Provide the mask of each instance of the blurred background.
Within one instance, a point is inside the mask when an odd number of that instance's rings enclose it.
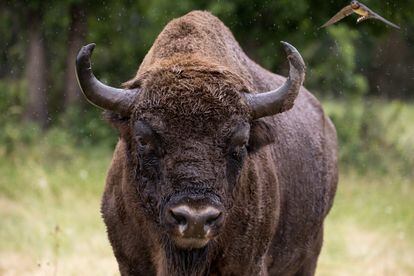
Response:
[[[4,1],[0,3],[0,275],[118,275],[117,268],[99,212],[100,198],[103,189],[105,176],[118,134],[103,121],[100,110],[86,103],[79,90],[74,72],[75,57],[81,46],[91,42],[98,43],[93,59],[95,73],[104,82],[116,86],[133,77],[142,59],[165,24],[172,19],[195,9],[209,10],[226,24],[249,56],[267,69],[286,76],[288,66],[278,41],[285,40],[296,46],[309,66],[305,86],[318,97],[337,128],[340,144],[340,182],[335,204],[326,222],[325,242],[316,275],[414,275],[414,102],[414,1],[364,1],[370,8],[401,26],[400,32],[372,19],[356,25],[356,16],[352,16],[329,28],[318,30],[321,25],[349,2],[345,1],[307,0],[238,0],[232,1],[172,0],[133,1],[125,0],[87,1],[73,0],[51,1]]]

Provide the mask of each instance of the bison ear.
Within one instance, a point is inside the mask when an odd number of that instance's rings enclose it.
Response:
[[[129,122],[128,118],[120,115],[120,114],[111,111],[107,111],[107,110],[103,112],[103,116],[106,121],[110,123],[110,125],[119,130],[121,134],[127,131],[128,129]]]
[[[265,146],[274,142],[274,139],[271,133],[272,133],[271,128],[267,123],[262,120],[259,119],[252,122],[251,124],[249,141],[248,145],[248,149],[250,153],[254,152],[261,148],[261,147]]]

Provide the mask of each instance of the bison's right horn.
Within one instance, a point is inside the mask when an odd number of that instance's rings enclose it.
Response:
[[[116,112],[124,116],[130,116],[132,106],[134,99],[139,91],[138,89],[120,89],[111,87],[104,84],[97,80],[92,71],[90,57],[96,44],[92,43],[82,47],[78,54],[76,62],[76,73],[79,85],[83,93],[88,100],[90,102],[98,107]]]
[[[304,81],[306,68],[304,61],[299,52],[291,45],[285,42],[281,42],[283,45],[288,58],[290,67],[289,76],[284,84],[276,90],[260,93],[245,93],[244,95],[251,110],[253,119],[257,119],[262,117],[274,115],[288,110],[292,107],[295,100]]]

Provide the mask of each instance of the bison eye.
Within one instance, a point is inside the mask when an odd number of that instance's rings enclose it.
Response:
[[[142,146],[147,146],[149,144],[149,140],[144,138],[145,137],[142,137],[138,136],[137,139],[139,145]]]
[[[134,131],[136,142],[138,146],[138,150],[139,150],[141,154],[145,155],[152,154],[160,154],[159,147],[159,137],[155,131],[154,132],[147,122],[139,121],[135,123],[134,127]]]
[[[234,161],[238,162],[242,161],[245,155],[247,150],[245,145],[241,146],[237,146],[231,149],[229,153],[230,158]]]
[[[153,140],[155,139],[156,134],[148,124],[142,121],[139,121],[135,123],[134,128],[134,133],[137,140],[139,144],[144,146],[148,144]]]

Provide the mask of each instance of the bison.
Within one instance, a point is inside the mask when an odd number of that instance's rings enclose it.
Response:
[[[324,113],[319,101],[302,86],[305,75],[305,65],[298,51],[290,44],[282,42],[291,68],[287,79],[263,69],[246,56],[227,27],[217,18],[208,12],[194,11],[170,22],[159,35],[140,66],[135,77],[124,84],[122,89],[106,86],[94,77],[91,67],[90,58],[95,45],[89,44],[81,49],[77,58],[77,75],[81,89],[90,102],[104,109],[108,120],[119,131],[119,138],[108,173],[101,208],[109,239],[122,275],[314,275],[323,239],[323,222],[332,205],[337,183],[337,140],[334,126]]]

